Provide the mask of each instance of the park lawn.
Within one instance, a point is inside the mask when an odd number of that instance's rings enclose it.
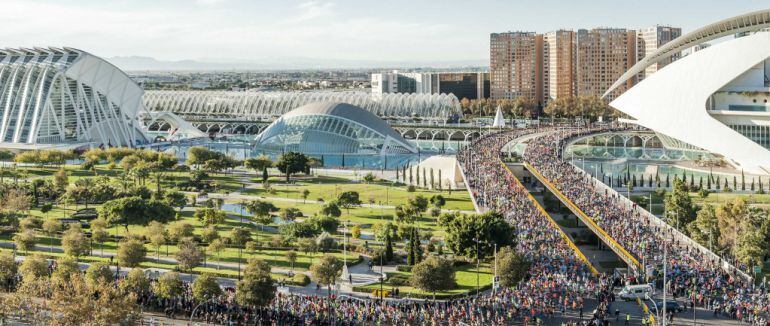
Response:
[[[241,253],[243,265],[249,258],[258,258],[264,260],[272,267],[278,267],[286,269],[290,269],[291,265],[286,258],[286,254],[291,250],[273,249],[264,249],[254,252],[250,252],[244,249]],[[229,247],[217,254],[206,251],[207,261],[212,262],[219,262],[237,264],[238,260],[239,252],[238,248]],[[297,260],[294,265],[295,270],[308,270],[313,261],[323,255],[322,253],[309,254],[297,251]],[[152,267],[172,269],[176,264],[165,264],[159,263],[156,259],[156,248],[150,244],[144,244],[147,251],[145,263],[166,266],[148,266]],[[98,254],[104,253],[109,254],[115,254],[117,249],[115,241],[110,241],[100,244],[94,243],[92,249],[93,253]],[[161,246],[158,251],[161,260],[169,257],[173,258],[178,251],[178,247],[173,244]],[[37,244],[48,246],[52,244],[55,248],[61,246],[61,242],[59,238],[52,238],[44,236],[37,236]],[[350,261],[358,261],[360,255],[350,251],[346,256],[339,250],[329,253],[341,260],[345,257]],[[51,252],[47,249],[33,250],[31,252],[59,256],[63,253]],[[0,243],[12,243],[11,235],[2,235],[0,238]],[[81,259],[109,260],[109,258],[104,258],[97,256],[86,256]],[[200,250],[206,250],[204,245]],[[8,247],[2,247],[6,249],[11,249]]]
[[[706,198],[702,198],[696,193],[691,193],[690,195],[694,203],[701,204],[705,203],[713,205],[721,204],[735,200],[737,198],[742,198],[749,204],[770,205],[770,194],[757,194],[735,193],[725,193],[721,192],[719,193],[715,192],[710,194]]]
[[[357,191],[362,202],[394,206],[407,203],[408,199],[418,195],[422,195],[429,198],[440,193],[446,200],[444,209],[473,211],[474,208],[469,195],[466,190],[458,191],[452,191],[451,195],[446,191],[438,191],[423,189],[417,189],[413,192],[408,192],[404,186],[399,187],[390,182],[379,181],[370,183],[361,182],[338,177],[320,176],[313,177],[293,177],[294,184],[284,184],[283,179],[272,177],[270,181],[275,194],[270,194],[263,188],[246,189],[243,193],[253,195],[272,197],[280,197],[298,199],[302,200],[302,192],[309,189],[308,199],[322,199],[327,202],[336,199],[339,194],[348,191]],[[254,178],[251,182],[261,183],[261,178]]]
[[[455,288],[449,290],[436,292],[436,296],[458,295],[475,292],[477,284],[476,264],[468,264],[456,267],[456,272],[455,276],[457,285]],[[482,289],[491,285],[494,274],[489,264],[485,263],[480,266],[478,275],[479,285]],[[386,282],[383,289],[392,292],[393,289],[398,288],[402,297],[408,296],[411,294],[418,294],[426,296],[432,295],[432,293],[425,292],[408,285],[402,286],[396,286],[390,285]],[[362,287],[368,293],[380,289],[380,284],[376,283]],[[392,273],[387,273],[388,277],[395,275],[403,275],[407,277],[411,277],[411,272],[401,272],[397,271]]]

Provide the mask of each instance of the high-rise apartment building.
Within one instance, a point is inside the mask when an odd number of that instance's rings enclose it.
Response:
[[[544,65],[543,72],[543,78],[545,102],[554,99],[562,97],[575,97],[576,47],[575,31],[565,30],[558,30],[550,32],[544,34],[543,40],[543,61]]]
[[[636,51],[637,45],[636,34],[634,30],[607,28],[598,28],[589,30],[583,29],[578,30],[577,34],[576,55],[577,59],[576,82],[577,96],[600,96],[613,85],[616,80],[632,66],[636,63],[637,56]],[[609,102],[634,84],[635,80],[629,80],[626,84],[620,87],[614,92],[607,96]]]
[[[542,67],[543,54],[542,49],[542,35],[531,32],[508,32],[506,33],[492,33],[490,37],[490,96],[494,99],[513,99],[519,97],[525,97],[534,99],[542,104],[542,82],[543,78]]]
[[[665,44],[680,36],[682,32],[681,28],[666,26],[656,25],[651,27],[642,29],[638,31],[637,40],[638,40],[637,49],[637,61],[641,60],[646,56],[652,53]],[[668,64],[680,58],[681,53],[676,54],[657,63],[653,64],[648,67],[641,73],[637,76],[639,81],[654,73]]]
[[[539,34],[528,32],[492,33],[490,40],[490,71],[491,99],[511,99],[521,96],[533,98],[540,105],[546,105],[548,101],[559,98],[581,96],[600,96],[624,73],[639,60],[655,51],[660,47],[681,35],[681,28],[665,26],[655,26],[637,31],[617,28],[580,29],[576,32],[571,30],[560,30]],[[680,57],[680,53],[649,67],[636,78],[632,78],[614,92],[607,96],[610,101],[642,79]]]

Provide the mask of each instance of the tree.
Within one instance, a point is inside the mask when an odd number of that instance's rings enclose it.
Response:
[[[139,197],[125,197],[105,202],[98,210],[99,216],[103,218],[109,223],[121,223],[128,233],[128,225],[136,224],[147,225],[150,221],[155,220],[161,222],[167,222],[175,219],[176,213],[172,207],[163,202],[154,200],[147,201]]]
[[[36,243],[36,237],[33,231],[29,230],[27,230],[17,233],[13,236],[13,240],[17,249],[26,252],[30,252],[28,251],[33,250]]]
[[[331,233],[335,233],[339,225],[339,221],[337,218],[330,216],[313,216],[304,222],[315,225],[317,230],[319,230]]]
[[[740,198],[735,198],[737,199],[719,206],[716,210],[716,214],[718,222],[718,226],[720,231],[719,236],[719,243],[720,247],[730,250],[736,247],[736,242],[740,229],[741,221],[748,212],[748,207],[745,201]]]
[[[158,280],[153,287],[153,292],[160,297],[164,299],[171,299],[179,297],[184,291],[184,286],[179,274],[175,272],[166,272],[161,275]]]
[[[177,207],[180,211],[186,206],[188,202],[185,194],[175,190],[167,191],[164,196],[165,203],[172,207]]]
[[[482,214],[466,215],[461,215],[453,219],[445,229],[447,233],[446,238],[447,246],[456,254],[465,256],[471,258],[476,258],[477,254],[477,245],[474,239],[478,239],[483,243],[479,248],[479,252],[483,258],[491,254],[493,249],[491,244],[496,243],[498,247],[511,246],[515,245],[514,240],[514,230],[508,223],[500,213],[493,211]]]
[[[287,207],[282,210],[281,217],[284,221],[289,222],[294,221],[296,218],[304,216],[303,215],[302,211],[297,208],[293,207]]]
[[[19,269],[19,274],[21,275],[23,282],[28,283],[33,281],[39,278],[46,277],[49,275],[48,263],[44,256],[37,254],[33,254],[25,257],[24,261],[20,264]]]
[[[736,259],[740,262],[748,266],[761,266],[764,260],[764,258],[767,252],[765,240],[760,230],[752,228],[745,228],[738,236],[736,243],[736,247],[734,251]]]
[[[169,224],[167,230],[168,235],[169,239],[173,242],[178,242],[183,239],[193,236],[194,228],[191,224],[185,221],[176,221]]]
[[[211,225],[204,227],[201,233],[201,238],[202,242],[206,243],[210,243],[220,238],[220,236],[219,232],[215,226],[214,225]]]
[[[88,243],[82,230],[79,224],[71,224],[69,228],[62,237],[61,243],[65,253],[69,256],[73,257],[76,259],[81,256],[86,254],[89,248]]]
[[[325,216],[333,217],[337,218],[341,216],[341,211],[339,208],[338,204],[334,202],[331,202],[327,203],[322,207],[321,214]]]
[[[226,220],[227,214],[223,211],[219,209],[205,207],[203,208],[199,208],[194,212],[194,217],[203,222],[204,225],[217,225],[222,223]]]
[[[18,270],[18,266],[11,252],[0,252],[0,285],[2,285],[3,290],[9,290],[12,281],[16,278]]]
[[[266,156],[262,156],[258,157],[252,158],[247,158],[244,162],[244,166],[249,169],[253,170],[256,172],[261,172],[273,166],[273,162]]]
[[[226,246],[222,239],[216,239],[212,241],[211,241],[208,246],[207,250],[213,253],[214,253],[217,260],[219,259],[219,254],[220,254],[222,250],[224,250]],[[217,268],[219,271],[220,266],[221,265],[217,264]]]
[[[314,253],[319,249],[316,248],[318,248],[315,240],[311,238],[300,238],[296,240],[298,250],[299,250],[307,255]]]
[[[272,222],[272,218],[270,214],[279,210],[276,206],[269,202],[262,201],[258,200],[250,201],[246,206],[247,210],[257,218],[256,221],[261,224],[268,224]]]
[[[91,234],[92,240],[100,244],[100,246],[106,241],[109,235],[107,231],[107,223],[104,218],[100,217],[92,221],[90,226],[91,230]],[[103,245],[101,249],[103,255]]]
[[[156,260],[159,261],[159,251],[160,247],[166,244],[166,225],[157,221],[151,221],[146,230],[146,236],[152,246],[155,247],[156,253]]]
[[[192,294],[194,299],[198,302],[203,302],[218,296],[222,294],[222,291],[215,277],[205,273],[198,276],[195,280],[192,285]]]
[[[231,231],[230,240],[232,244],[239,247],[243,247],[247,241],[251,240],[251,232],[248,228],[244,227],[234,227]]]
[[[342,270],[342,262],[334,256],[329,254],[324,254],[319,260],[310,267],[311,274],[315,282],[321,285],[326,285],[330,297],[331,286],[341,274]]]
[[[422,262],[413,266],[411,271],[412,273],[410,282],[412,286],[426,292],[432,292],[435,300],[435,292],[450,289],[456,287],[455,273],[452,261],[441,257],[432,256]]]
[[[704,244],[710,249],[713,250],[717,245],[717,241],[720,237],[720,233],[719,222],[714,207],[710,205],[704,205],[698,212],[695,220],[688,225],[688,230],[691,237],[699,243]]]
[[[337,204],[343,207],[347,210],[348,215],[350,214],[349,212],[350,208],[354,206],[358,206],[362,203],[359,197],[359,193],[355,191],[345,191],[338,196],[337,200]]]
[[[45,305],[50,308],[50,314],[56,320],[51,324],[74,325],[100,325],[133,324],[138,321],[139,311],[136,301],[136,297],[129,295],[119,288],[107,283],[90,284],[80,273],[73,273],[67,280],[52,279],[51,284],[52,291],[49,302]]]
[[[146,255],[147,251],[142,241],[136,238],[130,237],[122,241],[118,247],[117,258],[121,265],[129,267],[135,267],[139,265]]]
[[[301,194],[303,199],[303,204],[305,204],[308,197],[310,193],[311,192],[307,189],[304,189]]]
[[[502,247],[497,254],[497,268],[500,284],[505,287],[514,287],[527,273],[529,267],[529,263],[525,259],[523,255],[515,252],[513,248],[509,247]]]
[[[68,185],[69,185],[69,181],[68,174],[64,168],[63,167],[57,171],[53,176],[53,183],[54,189],[55,189],[60,193],[64,193]]]
[[[85,276],[87,281],[94,287],[100,283],[113,283],[113,273],[110,269],[109,264],[104,262],[94,262],[87,268]]]
[[[691,199],[683,181],[676,178],[675,177],[673,190],[664,198],[665,214],[667,222],[674,227],[681,228],[681,231],[686,232],[685,228],[695,217],[695,210]]]
[[[361,237],[361,226],[359,225],[353,225],[351,229],[351,237],[356,239]]]
[[[301,153],[297,152],[287,152],[280,156],[278,160],[275,165],[281,173],[284,173],[286,177],[286,182],[289,183],[291,174],[302,172],[306,171],[308,167],[308,157]]]
[[[182,269],[189,271],[196,267],[201,263],[203,259],[203,255],[198,248],[196,243],[190,238],[186,238],[179,242],[179,249],[176,254],[176,259]]]
[[[442,195],[438,194],[437,195],[433,195],[430,199],[430,203],[435,207],[440,209],[441,208],[446,204],[446,200],[445,199]]]
[[[59,257],[56,261],[56,269],[54,269],[51,275],[51,279],[56,279],[63,282],[69,282],[72,275],[81,275],[80,270],[77,262],[73,258],[69,257]]]
[[[270,266],[263,260],[256,258],[251,258],[248,263],[243,272],[243,276],[241,280],[237,282],[236,289],[236,298],[238,303],[242,305],[262,307],[268,305],[275,297],[276,287],[274,284],[270,271]]]
[[[149,292],[151,287],[151,283],[141,268],[133,268],[128,272],[126,276],[120,284],[121,288],[125,291],[140,296]]]
[[[293,271],[295,262],[297,261],[297,255],[296,251],[292,250],[286,252],[286,258],[289,263],[290,261],[291,267],[291,271]]]

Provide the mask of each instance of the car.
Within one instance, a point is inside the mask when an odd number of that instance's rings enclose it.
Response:
[[[627,285],[619,292],[618,296],[623,300],[628,301],[638,299],[643,299],[649,296],[653,293],[652,287],[648,284],[642,284],[638,285]]]
[[[666,302],[666,310],[669,311],[673,311],[678,313],[684,311],[684,306],[682,305],[678,302],[674,300],[667,299]],[[660,312],[661,311],[663,310],[663,301],[661,300],[657,300],[656,299],[655,304]]]

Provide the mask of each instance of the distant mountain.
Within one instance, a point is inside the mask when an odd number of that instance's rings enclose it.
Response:
[[[170,61],[163,61],[150,57],[136,56],[106,58],[108,61],[125,71],[189,71],[234,70],[276,70],[299,69],[336,69],[381,68],[446,68],[483,67],[489,64],[488,60],[429,61],[392,61],[319,59],[295,57],[279,58],[267,58],[256,61],[228,60],[214,60],[198,61],[192,60]]]

